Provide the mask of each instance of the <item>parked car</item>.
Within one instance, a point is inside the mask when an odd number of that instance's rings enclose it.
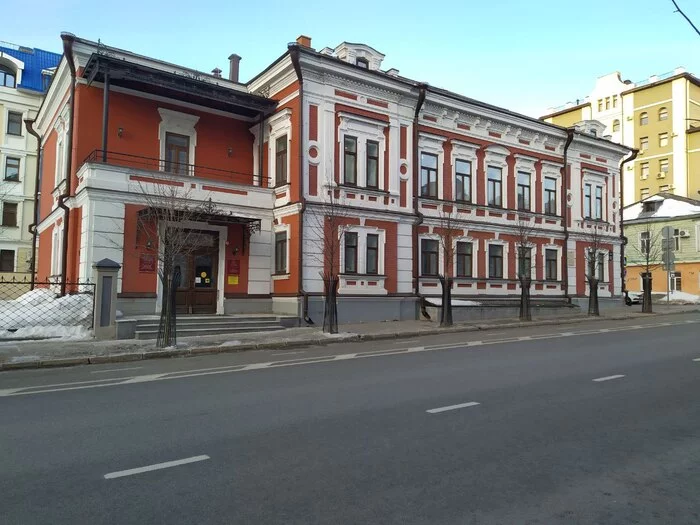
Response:
[[[625,305],[629,306],[637,304],[642,304],[642,300],[643,296],[641,292],[635,292],[631,293],[629,292],[625,292]]]

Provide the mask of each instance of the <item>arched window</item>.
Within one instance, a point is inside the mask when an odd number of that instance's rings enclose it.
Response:
[[[647,125],[648,123],[648,113],[646,112],[642,112],[640,115],[639,120],[640,118],[640,125]]]
[[[667,120],[668,118],[668,111],[666,107],[663,107],[659,109],[659,111],[658,115],[659,121]]]
[[[620,121],[617,119],[616,118],[613,122],[612,127],[612,131],[615,132],[619,132],[620,130]]]
[[[10,68],[2,65],[0,65],[0,87],[7,87],[14,88],[16,83],[16,79],[15,74]]]

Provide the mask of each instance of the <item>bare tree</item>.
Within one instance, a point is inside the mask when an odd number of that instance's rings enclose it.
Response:
[[[438,274],[442,289],[441,310],[440,326],[451,326],[453,323],[453,318],[452,301],[451,297],[454,280],[454,265],[457,247],[457,239],[464,235],[464,230],[463,223],[456,205],[445,205],[439,209],[438,226],[433,230],[439,237],[440,252],[442,252],[444,264],[444,272]]]
[[[671,0],[675,8],[676,8],[676,12],[680,13],[695,31],[699,36],[700,34],[700,30],[691,20],[679,6],[676,0]]]
[[[598,285],[603,275],[601,266],[607,262],[603,260],[602,246],[604,241],[603,232],[603,227],[598,224],[593,224],[591,230],[585,235],[585,239],[588,244],[585,254],[586,266],[586,276],[589,286],[589,300],[588,315],[595,316],[600,316],[598,294]]]
[[[640,243],[633,245],[634,250],[638,253],[641,259],[644,270],[642,274],[642,313],[652,313],[652,274],[653,270],[661,266],[662,254],[663,252],[661,232],[653,230],[650,223],[646,223],[643,230],[640,231]]]
[[[320,244],[311,256],[323,267],[321,274],[324,284],[324,308],[323,331],[327,333],[338,333],[338,315],[337,298],[340,275],[340,264],[341,246],[343,246],[348,229],[348,209],[341,204],[339,190],[331,187],[327,191],[326,197],[323,203],[310,205],[307,215],[311,229],[320,240]],[[357,253],[358,247],[357,238],[355,237],[354,249],[356,254],[353,258],[346,254],[345,269],[354,273],[358,272],[357,263]]]
[[[532,281],[532,270],[537,267],[532,263],[532,238],[535,231],[534,221],[534,217],[523,214],[518,217],[515,246],[518,266],[517,271],[518,278],[521,288],[519,317],[521,321],[532,321],[531,304],[531,297],[530,293]]]

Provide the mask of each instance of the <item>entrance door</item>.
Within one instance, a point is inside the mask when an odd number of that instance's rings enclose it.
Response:
[[[191,236],[193,248],[191,253],[178,255],[175,266],[179,266],[182,277],[176,296],[177,312],[187,314],[215,314],[217,307],[218,243],[218,237],[217,233],[201,232],[193,232]]]

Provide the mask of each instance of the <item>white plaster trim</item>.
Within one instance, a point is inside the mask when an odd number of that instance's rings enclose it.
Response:
[[[195,159],[195,155],[197,140],[197,135],[195,127],[200,118],[199,116],[180,112],[158,107],[158,111],[161,117],[161,121],[158,129],[160,145],[160,158],[163,162],[160,170],[164,170],[165,166],[164,161],[166,157],[166,133],[172,133],[189,137],[189,150],[187,163],[191,165],[196,164]]]

